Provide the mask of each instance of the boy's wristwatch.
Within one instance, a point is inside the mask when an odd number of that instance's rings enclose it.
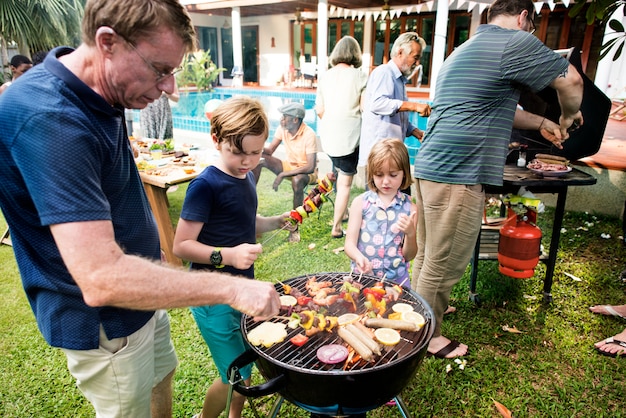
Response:
[[[221,247],[215,247],[210,257],[210,261],[213,266],[217,268],[223,268],[224,266],[222,263]]]

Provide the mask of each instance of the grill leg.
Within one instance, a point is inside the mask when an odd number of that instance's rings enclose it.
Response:
[[[271,408],[269,417],[271,418],[275,418],[277,417],[281,407],[284,400],[283,396],[278,396],[277,400]]]
[[[396,404],[400,412],[404,418],[411,418],[410,412],[409,411],[402,399],[399,395],[395,397]]]

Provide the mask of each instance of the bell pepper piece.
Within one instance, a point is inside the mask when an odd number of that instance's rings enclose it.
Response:
[[[388,319],[395,320],[402,320],[402,312],[395,312],[388,315]]]
[[[300,347],[304,345],[309,339],[310,338],[302,334],[297,334],[297,335],[291,338],[290,341],[290,342],[296,346]]]
[[[296,222],[297,223],[302,223],[302,216],[296,210],[292,210],[290,213],[290,219]]]
[[[385,294],[385,290],[380,288],[365,288],[367,289],[363,289],[363,293],[366,297],[366,298],[370,297],[370,296],[374,298],[378,301],[382,300],[382,299]]]
[[[315,318],[316,312],[308,310],[309,311],[304,311],[300,312],[300,319],[301,317],[300,325],[306,330],[311,328],[313,324]]]
[[[304,296],[301,296],[297,297],[297,304],[301,306],[305,306],[310,302],[312,301],[312,297],[306,296],[302,295]]]
[[[326,331],[330,332],[331,331],[338,325],[338,317],[332,316],[327,316],[326,319],[327,320]]]
[[[318,320],[317,327],[321,330],[319,331],[323,331],[325,330],[327,325],[327,321],[324,315],[319,313],[316,315]]]

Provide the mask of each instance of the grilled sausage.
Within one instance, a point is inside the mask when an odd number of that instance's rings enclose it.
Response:
[[[554,155],[544,154],[536,154],[535,159],[543,163],[548,164],[561,165],[566,166],[569,164],[569,160],[563,157]]]
[[[360,322],[361,321],[357,321],[352,324],[354,325],[358,328],[364,333],[372,339],[374,339],[374,333],[372,329],[367,327]]]
[[[419,330],[419,329],[415,323],[406,321],[398,320],[393,320],[381,318],[370,318],[365,320],[365,325],[369,327],[378,328],[391,328],[397,330],[408,331],[415,332]]]
[[[565,163],[569,161],[564,157],[556,155],[538,153],[535,156],[536,159],[540,159],[541,160],[545,159],[558,161],[561,163]]]
[[[369,362],[373,361],[373,352],[357,337],[348,330],[344,326],[338,328],[338,335],[348,344],[365,360]]]
[[[346,329],[365,344],[374,354],[381,355],[380,345],[375,341],[368,335],[356,326],[354,324],[346,325]]]

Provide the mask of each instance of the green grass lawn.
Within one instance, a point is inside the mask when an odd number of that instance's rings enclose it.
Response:
[[[626,325],[626,321],[591,314],[587,307],[600,303],[626,303],[626,284],[618,281],[618,275],[626,266],[626,247],[620,242],[621,224],[619,219],[582,213],[567,212],[552,289],[554,301],[547,306],[542,303],[544,264],[539,265],[533,278],[520,281],[500,275],[495,261],[480,261],[477,291],[482,302],[479,307],[468,299],[469,273],[455,287],[452,297],[458,312],[446,317],[443,326],[444,334],[469,345],[470,351],[464,371],[453,360],[425,359],[415,377],[401,395],[414,417],[498,417],[493,400],[506,405],[516,417],[626,417],[626,358],[614,359],[597,355],[592,343],[621,331]],[[95,414],[77,389],[67,370],[64,357],[59,350],[48,347],[39,333],[21,285],[11,248],[3,245],[0,249],[0,293],[3,305],[0,315],[0,417],[91,417]],[[332,252],[344,242],[330,237],[331,204],[326,204],[319,215],[305,220],[301,228],[302,242],[295,244],[286,242],[287,232],[281,232],[264,246],[264,252],[256,264],[257,279],[275,281],[309,273],[331,271],[349,271],[349,261],[343,252]],[[171,310],[172,334],[181,363],[175,376],[174,417],[190,417],[200,410],[206,388],[218,375],[188,309]],[[291,188],[285,181],[276,193],[271,188],[272,174],[265,172],[259,185],[259,213],[273,216],[290,208]],[[177,220],[186,188],[182,186],[170,196],[172,219]],[[402,417],[397,408],[384,406],[367,414],[372,418]],[[285,402],[279,417],[308,417],[302,410]],[[544,245],[548,245],[552,209],[540,215],[540,224],[545,234]],[[260,413],[267,413],[275,396],[253,400]],[[504,332],[503,325],[519,328],[520,334]],[[248,405],[243,412],[246,417],[254,417]],[[263,379],[256,373],[253,380],[258,383]],[[565,272],[578,277],[580,282],[568,277]]]

